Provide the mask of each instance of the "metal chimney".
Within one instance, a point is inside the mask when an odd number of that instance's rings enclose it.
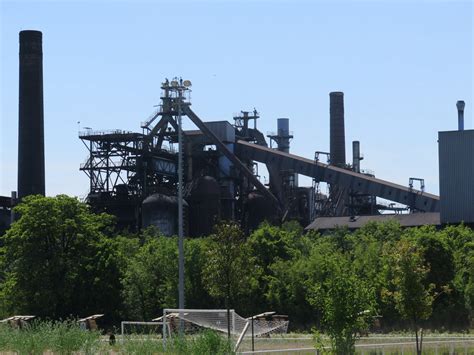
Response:
[[[360,173],[360,162],[362,159],[361,160],[360,149],[360,142],[358,141],[354,141],[352,142],[353,160],[353,171],[359,173]]]
[[[40,31],[26,30],[19,33],[20,50],[19,51],[19,129],[18,152],[18,198],[20,199],[25,196],[35,194],[45,195],[45,174],[44,151],[44,122],[43,99],[42,34]]]
[[[458,112],[458,129],[459,131],[463,131],[464,129],[464,114],[465,102],[463,101],[457,101],[456,105]]]
[[[337,166],[344,167],[346,162],[345,151],[345,140],[344,117],[344,101],[343,92],[332,92],[329,94],[330,98],[330,163]]]
[[[289,125],[289,118],[278,118],[277,121],[277,126],[278,146],[278,150],[288,153],[289,153],[290,145],[290,138]]]

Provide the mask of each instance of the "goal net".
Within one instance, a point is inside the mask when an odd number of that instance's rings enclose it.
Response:
[[[162,317],[153,320],[158,321],[163,323],[163,338],[166,342],[166,337],[172,337],[180,333],[180,329],[185,335],[196,333],[204,329],[211,329],[219,332],[226,333],[230,332],[232,339],[236,344],[236,350],[244,337],[258,336],[268,336],[275,333],[286,333],[288,328],[288,322],[287,317],[281,316],[274,316],[274,312],[270,312],[260,315],[247,318],[242,317],[233,310],[217,309],[212,310],[196,309],[164,309]]]

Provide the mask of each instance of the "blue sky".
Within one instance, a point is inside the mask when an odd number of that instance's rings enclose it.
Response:
[[[361,140],[362,168],[373,170],[377,177],[406,185],[409,177],[425,177],[427,191],[438,194],[437,132],[457,128],[456,100],[466,100],[466,129],[472,129],[473,75],[473,5],[471,1],[154,1],[4,1],[0,2],[1,99],[1,150],[0,195],[7,195],[16,188],[18,107],[18,32],[26,28],[43,31],[45,120],[46,190],[48,195],[64,193],[83,197],[88,191],[88,178],[79,170],[79,164],[85,160],[87,152],[77,137],[78,128],[139,130],[140,122],[147,118],[159,100],[161,81],[166,77],[180,76],[193,82],[192,102],[194,111],[205,120],[231,120],[234,113],[255,108],[262,114],[257,127],[265,133],[276,130],[277,117],[288,117],[295,137],[291,146],[292,153],[312,158],[315,150],[329,150],[329,91],[344,91],[346,118],[346,156],[351,157],[351,140]],[[310,179],[301,179],[303,183],[310,184]]]

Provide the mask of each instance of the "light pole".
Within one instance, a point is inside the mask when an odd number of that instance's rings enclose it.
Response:
[[[183,310],[185,306],[184,285],[184,237],[183,204],[183,148],[182,125],[181,107],[182,101],[182,92],[181,88],[178,92],[178,142],[179,146],[178,159],[178,238],[179,260],[179,308]]]
[[[179,265],[178,273],[178,309],[185,309],[184,280],[184,225],[183,202],[183,145],[182,122],[182,112],[181,105],[183,104],[184,92],[190,90],[191,82],[188,80],[184,80],[175,78],[171,82],[171,90],[176,93],[175,99],[177,104],[176,107],[177,113],[178,135],[178,143],[179,147],[178,154],[178,267]],[[183,331],[183,322],[180,320],[180,331]]]

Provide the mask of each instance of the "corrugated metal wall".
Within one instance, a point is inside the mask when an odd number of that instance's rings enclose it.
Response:
[[[440,198],[440,211],[441,223],[458,223],[463,221],[467,223],[474,223],[474,130],[465,130],[459,131],[439,132],[439,154]]]

